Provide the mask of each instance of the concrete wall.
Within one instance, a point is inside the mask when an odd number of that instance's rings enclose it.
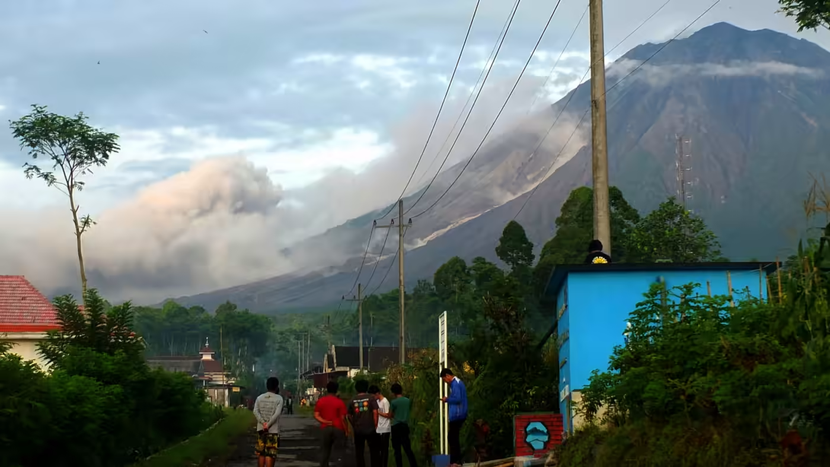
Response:
[[[46,339],[46,333],[38,333],[26,332],[24,333],[6,333],[0,334],[0,341],[7,342],[14,344],[10,351],[12,353],[20,356],[25,360],[34,360],[44,371],[48,371],[48,363],[37,353],[37,344]]]
[[[728,291],[726,271],[710,270],[675,270],[671,271],[639,271],[571,272],[565,280],[557,300],[557,311],[565,304],[566,308],[559,321],[558,334],[560,341],[560,409],[563,414],[564,430],[573,431],[572,420],[568,413],[570,394],[587,386],[593,370],[608,371],[609,360],[615,346],[624,344],[624,333],[629,315],[643,299],[650,286],[662,278],[669,289],[690,283],[702,284],[695,291],[701,295],[707,295],[707,280],[711,286],[712,295],[726,295]],[[748,288],[752,296],[766,296],[765,275],[756,270],[731,271],[733,294],[737,301],[739,293]],[[759,278],[762,278],[761,287],[759,291]]]

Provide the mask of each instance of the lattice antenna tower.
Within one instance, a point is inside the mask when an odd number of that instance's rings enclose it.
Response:
[[[684,208],[691,212],[688,207],[689,201],[693,200],[692,187],[696,184],[697,180],[691,178],[690,173],[692,169],[691,164],[691,158],[692,154],[691,149],[691,138],[684,137],[683,135],[676,135],[676,171],[677,189],[676,193],[678,201]]]

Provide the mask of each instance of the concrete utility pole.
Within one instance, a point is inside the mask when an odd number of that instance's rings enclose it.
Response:
[[[358,283],[357,290],[357,298],[353,297],[352,299],[346,299],[346,301],[356,301],[358,304],[359,337],[359,367],[362,372],[364,368],[364,350],[363,346],[364,344],[363,329],[362,300],[363,302],[362,291],[362,284]]]
[[[593,196],[593,219],[594,237],[602,242],[605,253],[611,255],[611,245],[607,140],[606,89],[605,78],[604,47],[603,4],[602,0],[589,0],[591,75],[592,154]]]
[[[399,345],[400,351],[399,360],[401,364],[405,363],[405,297],[404,274],[404,240],[406,229],[413,224],[411,219],[405,224],[403,220],[404,211],[403,206],[403,200],[398,201],[399,218],[398,222],[399,238],[398,254],[399,272],[399,298],[400,316],[399,339]],[[377,225],[376,228],[391,228],[395,227],[394,220],[392,220],[389,225]]]
[[[298,340],[298,357],[297,380],[297,393],[298,397],[300,396],[301,366],[302,345],[302,341]]]

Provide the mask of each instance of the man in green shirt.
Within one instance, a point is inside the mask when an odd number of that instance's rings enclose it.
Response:
[[[409,419],[411,408],[411,403],[410,399],[402,395],[402,388],[400,384],[396,383],[391,386],[391,391],[394,397],[390,404],[390,414],[379,414],[385,417],[392,419],[391,434],[391,439],[394,452],[395,461],[397,467],[404,467],[402,457],[402,450],[406,453],[410,467],[417,467],[417,462],[411,447],[410,436]]]

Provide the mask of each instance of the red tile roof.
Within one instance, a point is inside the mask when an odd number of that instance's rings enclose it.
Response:
[[[50,301],[42,294],[23,276],[0,275],[0,332],[41,332],[59,328],[56,317],[56,312]]]

